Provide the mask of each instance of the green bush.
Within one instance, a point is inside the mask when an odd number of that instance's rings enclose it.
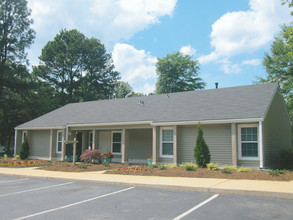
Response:
[[[222,168],[222,173],[231,174],[234,169],[235,169],[234,166],[230,166],[226,165]]]
[[[209,170],[219,170],[219,168],[218,163],[214,164],[215,163],[211,163],[207,164],[208,171]]]
[[[194,156],[196,163],[199,167],[206,167],[206,165],[210,163],[210,162],[211,157],[209,149],[206,143],[205,142],[203,135],[203,132],[199,123],[197,131],[196,145],[194,149]]]
[[[22,144],[21,148],[20,149],[20,159],[24,160],[28,158],[29,152],[29,144],[27,138],[27,136],[26,136],[23,143]]]
[[[281,150],[280,153],[280,167],[283,169],[293,169],[293,148],[291,149],[285,150]]]
[[[164,166],[168,167],[166,168],[177,168],[177,165],[175,164],[169,164]]]
[[[87,165],[85,163],[81,163],[77,165],[78,168],[87,169]]]
[[[287,171],[283,170],[276,169],[274,170],[269,171],[270,175],[275,176],[279,176],[281,174],[285,174],[286,172]]]
[[[184,167],[186,171],[194,171],[199,167],[197,165],[191,162],[186,162],[188,163],[181,164],[180,167]]]
[[[247,167],[241,167],[237,169],[237,172],[251,172],[251,168]]]
[[[159,170],[166,170],[167,169],[166,165],[161,165],[157,168],[159,168]]]

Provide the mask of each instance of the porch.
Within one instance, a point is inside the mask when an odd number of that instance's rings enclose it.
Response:
[[[78,142],[76,149],[76,155],[79,157],[87,149],[99,149],[101,153],[109,152],[113,153],[113,157],[112,162],[131,164],[147,164],[147,156],[151,155],[153,158],[153,164],[177,163],[176,151],[177,153],[176,144],[176,126],[170,128],[154,127],[149,126],[133,127],[129,127],[93,128],[70,127],[64,130],[64,140],[71,141],[76,137]],[[68,145],[62,144],[62,158],[68,157],[72,155],[72,146]],[[169,133],[169,142],[162,143],[162,132],[167,129],[173,132]]]

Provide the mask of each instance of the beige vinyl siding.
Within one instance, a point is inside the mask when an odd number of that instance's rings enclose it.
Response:
[[[50,132],[49,130],[43,131],[30,131],[29,134],[29,156],[38,157],[49,157],[50,141]],[[54,143],[54,138],[53,141]]]
[[[148,155],[152,155],[152,129],[130,129],[132,130],[128,130],[129,136],[129,147],[128,151],[129,155],[129,159],[130,161],[133,159],[141,159],[146,160],[146,159]]]
[[[223,124],[221,125],[203,125],[201,126],[203,130],[205,140],[209,148],[211,155],[211,162],[215,162],[221,164],[232,164],[231,128],[231,124]],[[178,138],[177,136],[178,142],[177,147],[178,157],[178,163],[194,161],[194,149],[196,141],[197,131],[197,126],[178,126]]]
[[[287,149],[292,146],[291,139],[291,126],[289,120],[287,111],[282,97],[277,91],[273,99],[270,107],[263,123],[263,135],[264,157],[264,167],[271,167],[278,166],[279,162],[279,153],[281,149]]]
[[[238,160],[237,165],[237,167],[241,167],[241,166],[245,167],[258,168],[259,168],[259,160]]]
[[[99,149],[102,154],[106,152],[110,152],[111,150],[111,131],[99,131]]]

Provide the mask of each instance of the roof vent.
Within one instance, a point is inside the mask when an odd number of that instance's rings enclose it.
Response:
[[[216,89],[218,89],[218,84],[220,83],[216,82],[215,85]]]
[[[139,105],[144,105],[144,101],[140,100],[139,103]]]

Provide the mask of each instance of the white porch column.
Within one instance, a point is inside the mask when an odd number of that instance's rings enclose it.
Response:
[[[17,136],[18,134],[18,130],[15,130],[14,144],[14,157],[16,156],[17,142],[18,140]]]
[[[49,150],[49,159],[51,162],[52,158],[53,144],[53,131],[51,128],[50,133],[50,140],[49,145],[50,143]]]
[[[124,163],[125,163],[126,159],[126,155],[125,142],[125,129],[122,129],[121,138],[121,151],[122,155],[121,162]]]
[[[177,164],[177,126],[175,126],[177,125],[173,126],[173,163],[176,164]]]
[[[233,123],[231,125],[231,135],[232,151],[232,164],[235,168],[237,165],[237,149],[236,134],[236,125],[237,124]]]
[[[95,147],[95,129],[93,129],[92,132],[92,148],[94,151]]]
[[[152,163],[155,164],[157,163],[157,127],[153,127],[152,130],[153,131],[152,134],[152,155],[153,159]]]
[[[63,130],[62,141],[62,146],[61,157],[61,161],[63,161],[65,156],[65,150],[66,152],[65,145],[66,147],[65,142],[65,135],[67,135],[67,134],[66,130]],[[66,138],[67,140],[67,137]]]
[[[264,167],[263,156],[263,128],[262,121],[259,121],[259,156],[260,168],[263,168]]]

